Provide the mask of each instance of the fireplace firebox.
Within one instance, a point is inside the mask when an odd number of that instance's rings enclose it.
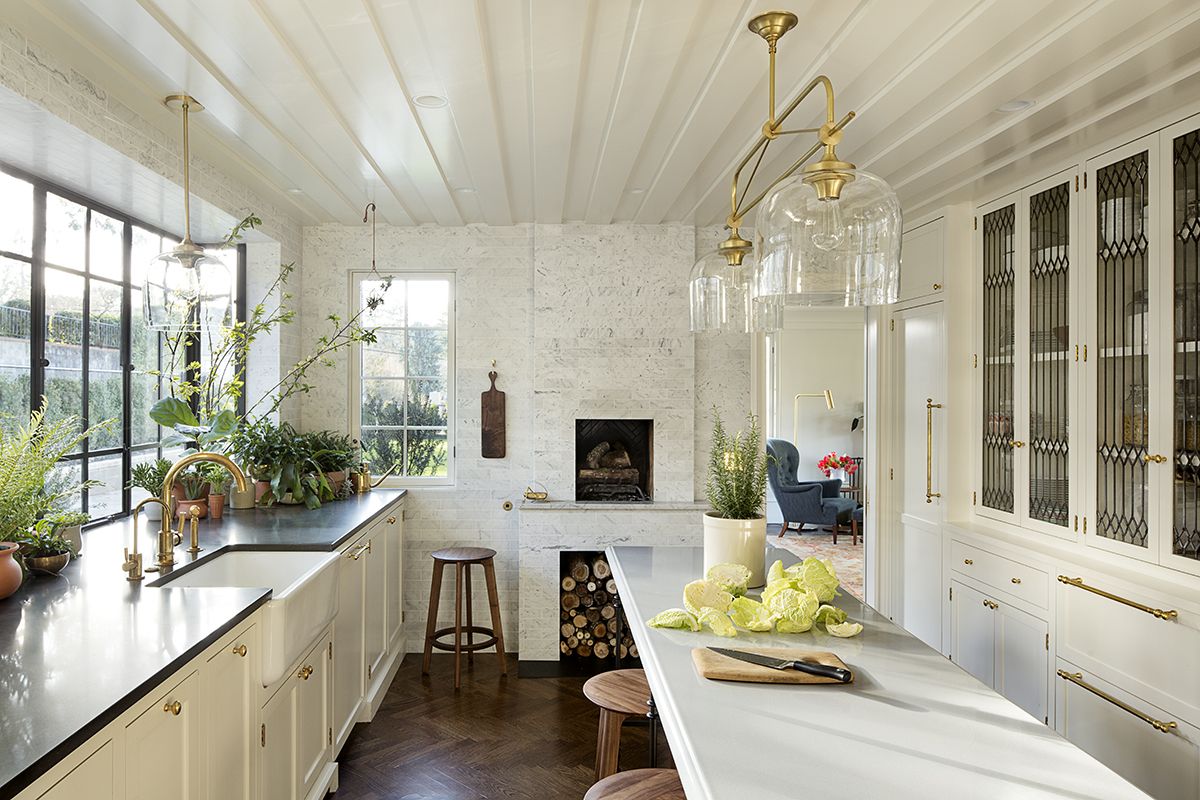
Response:
[[[653,497],[653,421],[644,419],[576,419],[575,435],[576,471],[575,489],[576,500],[583,502],[648,502]]]

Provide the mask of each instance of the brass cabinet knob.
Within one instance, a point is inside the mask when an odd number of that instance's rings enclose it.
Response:
[[[996,602],[986,599],[983,600],[983,605],[988,608],[994,610],[998,609],[999,605]]]
[[[933,291],[940,291],[942,288],[942,284],[938,283],[934,283],[933,286]]]
[[[1164,463],[1169,459],[1165,456],[1160,454],[1144,454],[1142,459],[1144,463]]]
[[[297,674],[298,677],[306,681],[310,678],[314,671],[313,667],[310,665],[306,665],[301,668]]]
[[[386,520],[388,524],[393,525],[397,522],[397,517],[393,515],[389,516]]]
[[[1009,442],[1010,447],[1017,448],[1021,448],[1025,446],[1025,442],[1018,440],[1013,440]]]
[[[963,562],[966,565],[970,565],[974,564],[973,559],[967,558],[965,558]]]
[[[1021,578],[1017,577],[1013,577],[1012,579],[1011,577],[1011,583],[1014,584],[1021,584],[1022,582]]]
[[[182,708],[182,703],[177,700],[175,701],[166,703],[163,708],[164,712],[172,714],[174,716],[180,715]]]
[[[244,658],[246,656],[248,651],[246,645],[242,644],[232,648],[232,652],[237,655]]]

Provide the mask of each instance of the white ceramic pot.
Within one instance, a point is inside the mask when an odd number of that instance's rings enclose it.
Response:
[[[149,503],[144,506],[141,513],[143,513],[148,521],[161,521],[163,508],[159,503]]]
[[[704,564],[705,574],[714,565],[724,563],[739,563],[751,571],[749,586],[753,588],[764,586],[765,580],[766,517],[746,520],[727,519],[716,516],[711,512],[706,512],[703,517],[704,531]]]
[[[81,525],[75,525],[64,528],[61,532],[62,537],[67,541],[73,545],[76,555],[82,555],[82,544]]]
[[[237,488],[236,483],[230,483],[228,490],[228,504],[231,509],[250,509],[255,507],[255,482],[247,478],[247,490],[241,493]]]

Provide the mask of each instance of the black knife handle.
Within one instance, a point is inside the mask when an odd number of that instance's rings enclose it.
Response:
[[[852,674],[850,670],[838,667],[803,661],[793,661],[791,665],[792,669],[814,675],[833,679],[841,683],[846,683],[850,682],[852,678]]]

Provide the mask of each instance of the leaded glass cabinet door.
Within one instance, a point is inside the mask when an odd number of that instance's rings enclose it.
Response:
[[[1171,531],[1160,544],[1164,564],[1200,575],[1200,122],[1194,117],[1163,132],[1160,148],[1163,165],[1166,215],[1170,240],[1170,267],[1166,271],[1171,279],[1160,294],[1171,323],[1163,338],[1168,344],[1171,397],[1160,404],[1170,416],[1164,462],[1153,462],[1148,468],[1169,482],[1163,513],[1168,522],[1162,529]]]
[[[980,208],[978,242],[982,265],[979,307],[982,326],[979,368],[981,372],[981,455],[978,505],[982,514],[1002,518],[1012,517],[1016,511],[1014,457],[1017,415],[1015,407],[1016,346],[1017,204],[1014,200]]]
[[[1075,412],[1074,377],[1078,343],[1074,305],[1074,203],[1077,172],[1071,171],[1043,182],[1027,190],[1022,208],[1028,223],[1026,247],[1028,358],[1026,394],[1026,423],[1027,493],[1024,499],[1026,523],[1031,527],[1071,538],[1074,525],[1071,511],[1073,458],[1069,443]]]
[[[1159,248],[1157,228],[1159,204],[1155,201],[1158,173],[1156,140],[1152,135],[1089,161],[1087,179],[1091,187],[1086,215],[1089,258],[1090,361],[1088,367],[1089,450],[1091,502],[1086,541],[1096,546],[1149,561],[1159,560],[1150,535],[1159,519],[1150,473],[1152,437],[1158,436],[1160,421],[1154,410],[1162,382],[1154,380],[1158,371],[1159,304],[1154,297],[1162,270],[1155,266]]]

